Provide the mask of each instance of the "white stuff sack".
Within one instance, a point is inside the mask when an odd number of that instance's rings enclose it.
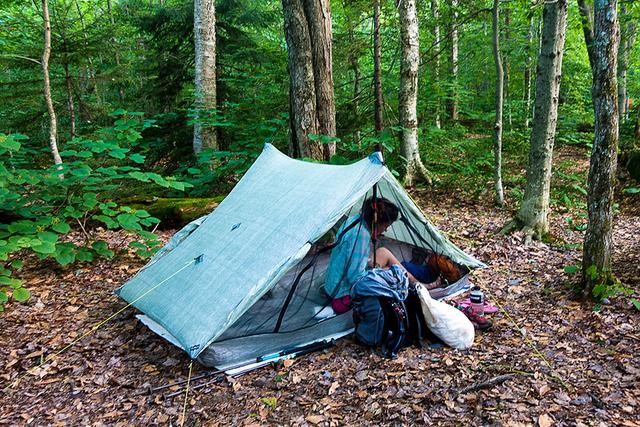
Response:
[[[416,286],[417,293],[421,302],[422,311],[427,325],[432,332],[445,343],[451,347],[462,350],[470,348],[473,344],[475,335],[474,327],[470,320],[459,310],[445,303],[432,298],[427,288],[418,283]]]

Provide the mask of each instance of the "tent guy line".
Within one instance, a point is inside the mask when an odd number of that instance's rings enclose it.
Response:
[[[193,264],[198,264],[202,259],[203,255],[199,255],[188,262],[182,267],[160,282],[117,311],[107,318],[99,322],[93,326],[86,332],[58,351],[49,355],[36,366],[30,368],[20,376],[4,387],[3,392],[16,385],[30,373],[35,368],[39,368],[75,345],[83,339],[93,334],[101,327],[133,305],[135,303],[168,281],[176,275],[188,267]]]

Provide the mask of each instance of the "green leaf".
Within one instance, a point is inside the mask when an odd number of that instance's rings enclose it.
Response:
[[[0,276],[0,285],[3,285],[10,286],[13,288],[18,288],[22,286],[22,280],[18,279],[16,279],[6,276]]]
[[[586,274],[593,280],[595,280],[598,276],[598,269],[595,265],[591,265],[586,271]]]
[[[71,228],[68,223],[64,222],[55,223],[52,227],[53,230],[61,234],[65,234],[69,232]]]
[[[34,252],[41,254],[51,254],[55,253],[56,249],[56,247],[55,243],[43,240],[39,240],[40,244],[34,244],[32,243],[31,247]]]
[[[636,188],[632,187],[631,188],[627,188],[623,190],[624,193],[635,194],[640,193],[640,188]]]
[[[68,172],[72,175],[79,177],[86,177],[90,175],[92,171],[91,167],[87,165],[83,164],[81,164],[78,168],[72,169]]]
[[[23,302],[27,301],[30,297],[30,291],[24,288],[17,288],[19,289],[14,289],[12,295],[15,300],[19,302]]]
[[[128,246],[132,248],[147,250],[147,246],[137,241],[131,241]]]
[[[137,172],[130,172],[128,175],[133,178],[140,181],[145,182],[149,182],[150,180],[148,174],[141,172],[135,171]]]
[[[20,269],[22,268],[24,264],[22,260],[13,260],[11,263],[12,268],[16,269]]]
[[[54,257],[59,264],[64,266],[65,265],[70,264],[74,262],[76,257],[73,249],[67,246],[58,246],[55,253]]]
[[[136,210],[135,215],[139,218],[145,218],[150,217],[150,214],[145,210]]]
[[[142,230],[137,233],[144,238],[150,240],[158,240],[158,236],[151,232]]]
[[[134,162],[139,164],[143,164],[145,161],[145,156],[135,153],[130,156],[130,159]]]
[[[0,289],[0,304],[5,304],[7,301],[8,303],[8,297],[6,292],[4,289]]]
[[[22,220],[24,221],[19,221],[9,224],[8,229],[11,233],[28,234],[34,234],[37,232],[37,228],[33,222],[26,220]]]
[[[601,300],[604,296],[607,290],[607,286],[604,284],[598,284],[593,287],[592,291],[592,295],[597,299],[595,300]]]
[[[92,218],[102,222],[110,229],[114,229],[118,227],[118,222],[117,222],[110,217],[105,215],[96,215]]]
[[[20,149],[21,145],[18,141],[15,140],[14,135],[8,135],[10,136],[6,136],[0,137],[0,148],[7,149],[5,150],[17,151]]]
[[[640,311],[640,301],[639,301],[635,299],[631,299],[631,301],[635,308],[639,311]]]
[[[77,261],[84,262],[89,262],[93,261],[93,253],[90,251],[84,248],[79,248],[75,256]]]
[[[56,243],[58,239],[59,235],[55,233],[47,231],[48,232],[41,232],[37,234],[38,238],[42,241],[48,242],[51,243]]]
[[[128,230],[140,230],[142,229],[139,223],[139,218],[135,215],[127,213],[124,213],[117,216],[116,218],[123,229]]]
[[[577,273],[579,270],[579,266],[575,265],[564,266],[564,270],[566,273],[573,274]]]
[[[100,255],[106,257],[111,257],[115,254],[114,253],[113,251],[109,250],[107,242],[103,241],[97,241],[93,243],[92,247],[98,255]]]

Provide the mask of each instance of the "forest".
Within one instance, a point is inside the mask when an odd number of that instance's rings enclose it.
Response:
[[[640,249],[640,2],[629,0],[281,0],[0,0],[0,305],[1,420],[9,425],[339,425],[343,424],[512,425],[640,425]],[[363,346],[352,335],[298,357],[282,357],[265,367],[239,375],[209,369],[184,346],[173,346],[136,319],[144,311],[136,303],[156,287],[132,301],[115,292],[166,254],[163,246],[197,219],[234,203],[233,194],[270,147],[323,171],[346,171],[377,151],[407,198],[459,250],[487,267],[467,270],[469,278],[497,308],[488,331],[476,331],[473,348],[458,351],[436,343],[403,349],[393,360]],[[264,193],[245,196],[255,201],[258,230],[283,209],[284,194],[261,206]],[[280,183],[303,165],[287,170],[271,169],[264,179],[303,194],[306,181]],[[295,210],[286,228],[270,235],[273,242],[293,237]],[[302,208],[321,216],[333,198]],[[182,263],[163,273],[161,284],[179,273]],[[260,263],[272,259],[267,241]],[[304,269],[286,301],[277,330]],[[308,242],[316,245],[327,229]]]

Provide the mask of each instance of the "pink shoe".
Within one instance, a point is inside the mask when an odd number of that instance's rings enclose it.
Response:
[[[484,313],[489,314],[498,312],[498,308],[487,301],[485,301],[484,306]],[[464,308],[472,306],[471,305],[470,297],[456,302],[456,304]]]

